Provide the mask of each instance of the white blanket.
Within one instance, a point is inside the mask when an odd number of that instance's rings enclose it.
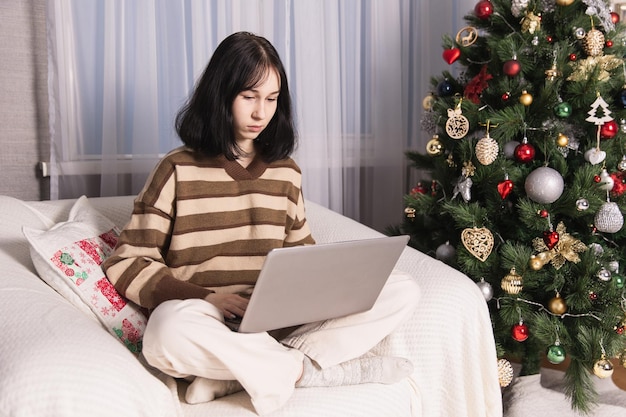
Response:
[[[125,415],[153,417],[158,416],[255,416],[249,397],[243,392],[205,404],[191,406],[178,401],[177,385],[169,378],[152,376],[131,353],[92,319],[82,314],[37,278],[29,257],[27,244],[21,233],[21,225],[44,229],[66,219],[73,201],[41,202],[24,203],[14,199],[0,196],[0,264],[2,268],[0,283],[0,415],[21,416],[51,415],[49,410],[63,410],[65,416],[100,416]],[[333,388],[312,388],[298,389],[285,407],[272,415],[277,417],[368,416],[460,417],[467,416],[502,416],[501,394],[497,379],[496,356],[488,311],[483,297],[474,282],[459,272],[428,256],[407,247],[396,267],[415,276],[421,287],[422,297],[412,318],[375,348],[375,353],[405,356],[413,361],[416,370],[410,379],[394,385],[371,384]],[[314,236],[319,243],[381,236],[378,232],[313,203],[308,203],[307,213]],[[94,206],[120,226],[124,225],[132,208],[132,197],[90,198]]]

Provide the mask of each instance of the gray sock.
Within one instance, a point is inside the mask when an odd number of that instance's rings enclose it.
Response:
[[[334,386],[347,385],[353,385],[367,383],[376,383],[391,384],[397,382],[410,375],[413,371],[413,364],[408,360],[403,358],[388,356],[379,356],[356,359],[344,362],[338,365],[322,369],[309,358],[305,356],[303,363],[303,373],[301,379],[296,383],[296,387]]]
[[[216,380],[199,377],[196,377],[190,384],[187,389],[185,396],[185,401],[189,404],[195,404],[207,402],[243,390],[243,388],[237,380]]]

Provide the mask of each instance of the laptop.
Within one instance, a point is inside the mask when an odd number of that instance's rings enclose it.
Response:
[[[225,322],[232,330],[247,333],[262,332],[354,314],[371,309],[409,240],[409,236],[403,235],[351,241],[273,249],[267,255],[243,318],[229,319]]]

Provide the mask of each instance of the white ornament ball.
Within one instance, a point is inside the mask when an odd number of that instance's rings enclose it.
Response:
[[[547,204],[555,202],[562,195],[564,188],[564,182],[563,178],[559,172],[549,167],[540,167],[530,173],[527,177],[525,183],[525,191],[529,198],[534,201],[541,204]]]
[[[624,223],[624,219],[618,205],[613,202],[605,202],[596,213],[594,221],[596,229],[601,232],[608,233],[616,233],[621,229]]]

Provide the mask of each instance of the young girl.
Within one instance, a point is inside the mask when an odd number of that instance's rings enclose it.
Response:
[[[273,248],[315,243],[306,220],[300,170],[290,156],[296,145],[290,97],[285,70],[275,49],[267,40],[249,33],[235,33],[224,40],[215,51],[191,98],[176,118],[177,131],[185,146],[172,151],[158,163],[135,202],[131,220],[121,235],[116,250],[104,265],[108,277],[122,295],[151,311],[143,341],[143,354],[149,364],[174,377],[192,381],[186,392],[186,402],[193,403],[207,401],[243,389],[247,391],[257,412],[262,415],[276,410],[286,402],[296,387],[355,384],[371,382],[393,383],[411,374],[413,365],[403,358],[363,356],[398,325],[412,310],[418,298],[417,285],[409,275],[393,272],[373,309],[367,312],[269,333],[244,334],[231,331],[224,323],[225,319],[243,315],[266,254]]]

